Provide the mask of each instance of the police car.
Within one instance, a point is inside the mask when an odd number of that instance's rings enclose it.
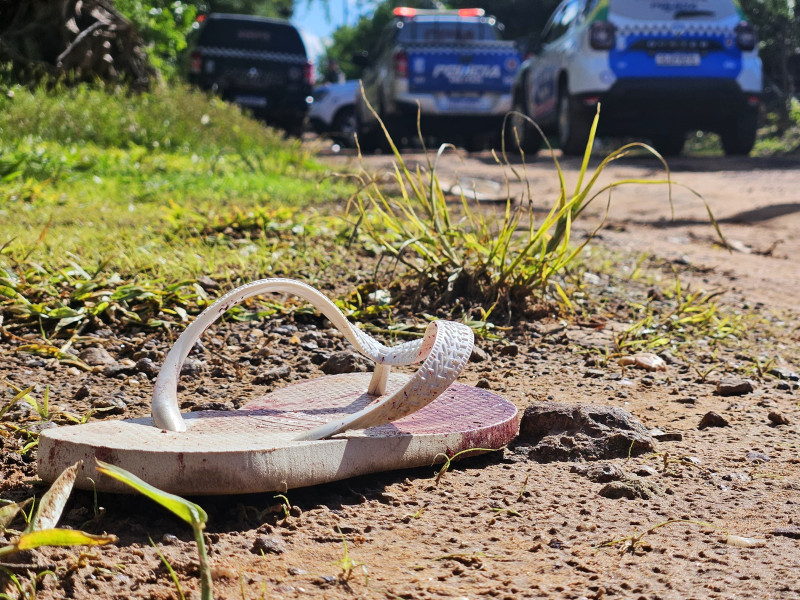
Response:
[[[599,134],[647,138],[662,155],[679,155],[689,131],[702,130],[718,133],[726,155],[747,155],[755,142],[759,101],[762,90],[762,70],[755,33],[735,0],[564,0],[552,14],[530,58],[524,63],[513,85],[514,109],[534,119],[548,133],[556,134],[564,154],[583,154],[598,102],[601,106]],[[538,132],[522,119],[512,119],[523,150],[536,152],[542,143]]]
[[[416,137],[418,114],[423,132],[449,142],[463,143],[472,149],[481,149],[494,136],[498,137],[504,117],[511,107],[511,85],[521,61],[515,42],[502,40],[502,25],[478,8],[454,10],[420,9],[409,7],[396,7],[393,18],[380,36],[375,47],[358,62],[365,68],[362,78],[365,97],[357,94],[356,113],[359,143],[362,150],[369,150],[385,143],[384,133],[372,110],[376,112],[395,141]]]

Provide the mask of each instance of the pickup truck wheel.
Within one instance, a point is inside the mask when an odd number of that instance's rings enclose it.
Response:
[[[513,109],[514,112],[508,118],[505,138],[506,150],[514,152],[522,151],[527,154],[535,155],[541,149],[543,140],[541,135],[535,127],[526,119],[522,115],[526,114],[521,103],[516,103]]]
[[[364,122],[357,118],[356,130],[358,141],[358,146],[363,153],[373,153],[378,148],[380,141],[378,135],[383,133],[376,124],[372,127],[367,126]]]
[[[664,157],[674,157],[679,155],[683,149],[686,139],[685,132],[679,131],[677,132],[664,134],[653,137],[651,141],[654,148]]]
[[[749,154],[753,147],[756,138],[757,122],[757,116],[755,111],[747,111],[746,113],[739,115],[734,119],[723,129],[719,132],[723,148],[726,156],[744,156]]]
[[[354,137],[358,129],[358,127],[355,110],[354,106],[347,106],[339,110],[333,122],[333,129],[337,140],[345,147],[355,147]]]
[[[559,97],[558,112],[558,137],[560,146],[564,155],[583,155],[587,145],[592,122],[588,112],[579,104],[578,100],[570,96],[566,89],[562,87]]]

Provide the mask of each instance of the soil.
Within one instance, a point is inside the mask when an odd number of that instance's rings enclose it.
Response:
[[[635,186],[615,191],[606,225],[592,245],[609,249],[616,262],[587,283],[590,296],[603,299],[602,321],[571,319],[552,314],[536,321],[517,321],[501,340],[484,340],[459,381],[486,387],[512,401],[520,410],[550,402],[625,409],[658,439],[653,452],[583,460],[571,450],[543,458],[532,412],[523,418],[522,435],[505,450],[455,461],[437,481],[438,466],[384,473],[288,492],[291,509],[287,517],[274,494],[198,498],[209,515],[207,535],[215,578],[215,596],[222,598],[454,598],[790,599],[800,597],[800,469],[799,332],[800,254],[800,161],[690,157],[670,161],[676,179],[704,196],[735,252],[720,247],[703,204],[682,188],[673,189],[674,221],[663,188]],[[195,546],[189,527],[138,496],[98,495],[99,515],[91,492],[75,491],[60,525],[119,535],[117,544],[82,552],[71,549],[40,549],[17,557],[18,563],[5,566],[22,579],[52,569],[39,583],[38,598],[178,598],[176,588],[149,541],[150,537],[174,568],[186,597],[199,596]],[[182,378],[183,409],[233,408],[291,382],[322,375],[323,358],[346,348],[321,319],[298,314],[252,323],[224,323],[210,329],[192,357],[194,372]],[[100,407],[93,419],[146,416],[154,374],[143,358],[159,364],[171,342],[160,332],[99,330],[76,349],[105,348],[93,358],[110,362],[87,373],[59,362],[14,352],[19,342],[5,338],[0,376],[20,386],[50,385],[51,404],[76,415]],[[685,287],[720,291],[724,310],[758,315],[761,320],[745,340],[715,350],[706,338],[666,356],[666,370],[650,370],[603,360],[602,351],[628,314],[608,307],[653,298],[653,289],[674,280],[673,269]],[[20,439],[1,436],[0,498],[20,501],[47,489],[36,478],[35,449],[22,454]],[[504,171],[487,152],[459,158],[447,156],[439,176],[457,181],[460,173],[504,183]],[[558,187],[551,162],[541,157],[527,166],[535,207],[547,210]],[[633,158],[612,167],[603,179],[658,176],[653,159]],[[590,233],[603,215],[606,202],[597,202],[579,228]],[[34,412],[20,405],[4,417],[15,422],[35,422]],[[332,153],[323,159],[338,168],[354,158]],[[563,161],[567,180],[574,182],[578,161]],[[384,156],[368,157],[370,171],[389,164]],[[638,262],[646,266],[649,277],[630,277]],[[410,164],[425,163],[418,152],[403,155]],[[569,434],[549,442],[570,446]]]

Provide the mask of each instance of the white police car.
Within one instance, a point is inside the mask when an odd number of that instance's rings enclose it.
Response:
[[[315,88],[309,118],[312,129],[319,134],[326,135],[346,147],[355,147],[354,136],[356,129],[355,103],[359,88],[359,80],[350,80],[342,83],[328,83]]]
[[[601,103],[599,134],[648,138],[663,155],[676,155],[682,150],[688,131],[701,130],[719,133],[726,155],[748,155],[755,141],[759,100],[762,89],[762,73],[754,29],[745,19],[735,0],[563,0],[551,16],[531,57],[524,63],[514,83],[514,109],[533,118],[547,133],[556,133],[564,154],[583,154],[597,105]],[[524,151],[538,151],[541,141],[537,132],[522,119],[512,119]]]

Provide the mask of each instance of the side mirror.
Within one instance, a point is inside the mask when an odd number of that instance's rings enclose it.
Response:
[[[367,67],[370,63],[369,56],[368,52],[364,51],[352,55],[351,60],[352,64],[358,67],[363,68]]]

